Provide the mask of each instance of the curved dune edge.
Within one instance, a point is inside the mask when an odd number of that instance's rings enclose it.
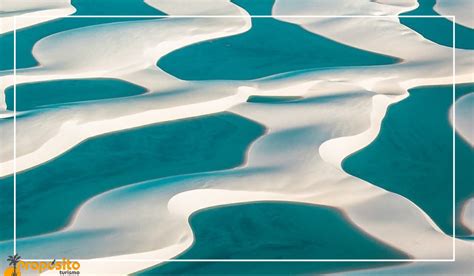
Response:
[[[254,88],[236,84],[234,88],[227,88],[226,97],[219,97],[210,92],[193,102],[175,108],[176,103],[184,102],[186,94],[168,98],[166,112],[157,110],[125,115],[119,112],[115,113],[120,119],[84,122],[71,123],[61,126],[62,137],[51,139],[63,146],[62,150],[50,151],[57,148],[58,144],[45,144],[17,162],[24,169],[49,160],[87,137],[107,132],[155,122],[212,113],[222,109],[229,110],[263,123],[269,128],[269,133],[254,143],[248,153],[249,159],[243,167],[227,171],[247,178],[248,184],[225,175],[212,176],[204,174],[176,183],[185,190],[176,192],[171,189],[157,190],[166,204],[156,207],[157,214],[168,215],[170,220],[181,222],[180,227],[172,230],[177,233],[176,243],[155,251],[82,261],[81,271],[88,275],[100,272],[130,273],[160,262],[142,262],[137,259],[162,258],[167,259],[187,248],[192,240],[192,234],[186,219],[190,212],[206,207],[243,201],[278,200],[305,202],[334,206],[347,214],[354,224],[376,238],[417,258],[450,258],[451,239],[435,229],[430,219],[413,204],[407,200],[352,177],[340,170],[340,161],[344,156],[368,144],[378,132],[379,124],[389,103],[401,100],[395,94],[404,96],[408,88],[420,85],[450,83],[450,49],[427,42],[406,28],[396,26],[398,22],[390,20],[382,22],[400,29],[398,38],[388,38],[370,30],[373,21],[355,20],[310,22],[309,28],[320,26],[310,30],[332,38],[343,40],[348,44],[381,53],[393,52],[398,45],[391,46],[383,41],[401,41],[409,44],[397,56],[407,60],[401,64],[369,68],[343,69],[326,72],[312,72],[277,80],[256,80]],[[297,115],[299,121],[285,122],[274,121],[264,106],[241,104],[250,95],[300,95],[309,98],[328,96],[330,103],[325,106],[336,112],[346,112],[344,108],[337,109],[341,99],[345,108],[352,107],[351,114],[342,114],[333,118],[317,113],[321,118],[309,116],[305,106],[314,107],[318,103],[304,103],[295,108],[289,104],[282,110]],[[181,87],[195,89],[149,65],[149,58],[162,55],[176,47],[181,47],[191,41],[186,41],[181,45],[164,45],[140,61],[148,66],[120,60],[115,65],[113,74],[98,65],[88,72],[92,75],[112,75],[153,89],[151,78],[156,82],[157,74],[172,88]],[[35,54],[44,55],[40,59],[43,68],[25,71],[21,81],[50,78],[64,78],[78,75],[79,69],[87,68],[85,64],[78,61],[77,67],[65,74],[63,64],[48,59],[41,50],[51,50],[56,40],[53,36],[44,40],[43,45],[35,46]],[[108,192],[92,199],[79,210],[75,220],[65,231],[90,227],[88,222],[98,220],[91,210],[107,213],[107,207],[100,204],[101,200],[119,195],[124,190],[137,188],[148,184],[137,184]],[[275,144],[296,140],[295,148],[282,154],[291,161],[295,161],[294,166],[278,163],[278,152],[267,147]],[[460,63],[457,80],[461,81],[469,78],[467,51],[457,51]],[[250,184],[266,179],[280,188],[272,192],[253,191]],[[213,32],[194,37],[195,41],[242,31],[249,27],[240,22],[238,27],[226,32]],[[331,135],[324,133],[322,138],[311,132],[314,128],[320,131],[326,120],[334,124]],[[121,263],[120,268],[103,268],[103,261],[121,261],[129,258],[138,260],[134,262]],[[133,24],[115,24],[102,28],[123,31],[122,27],[135,31]],[[250,174],[250,169],[271,168],[272,174]],[[207,91],[219,87],[219,82],[210,82],[198,88]],[[363,41],[359,40],[361,25],[352,24],[359,21],[368,31]],[[303,183],[289,190],[284,183],[292,179]],[[415,56],[414,52],[429,53],[439,58],[433,62],[428,56]],[[461,258],[472,246],[461,243]],[[298,135],[301,129],[314,135],[305,139]],[[148,27],[152,32],[154,23],[138,23],[139,28]],[[337,188],[323,185],[328,179],[339,184]],[[388,216],[399,225],[387,225],[384,221]],[[58,52],[52,55],[68,60],[68,56]],[[347,34],[332,34],[330,30],[344,30]],[[298,158],[308,151],[312,154],[302,161]],[[412,236],[421,230],[425,232],[421,238]],[[111,218],[103,222],[105,227],[108,223],[118,223]],[[377,93],[389,94],[388,98],[377,97]],[[459,269],[465,272],[468,266],[460,264]],[[375,37],[379,46],[366,37]],[[75,133],[84,133],[74,142]],[[99,27],[81,31],[101,31]],[[432,69],[430,63],[438,64],[440,68]],[[85,106],[78,109],[86,113],[89,107]],[[2,167],[12,163],[2,162]],[[344,36],[355,31],[356,35]],[[277,172],[273,179],[267,178]],[[76,39],[85,39],[79,34]],[[426,63],[421,68],[417,63]],[[200,202],[191,200],[200,197]],[[339,148],[343,140],[345,147]],[[152,202],[143,201],[144,206]],[[315,192],[308,195],[308,189]],[[318,151],[322,154],[319,160]],[[129,201],[122,204],[133,204]]]
[[[455,131],[472,147],[474,147],[474,128],[472,125],[472,119],[474,115],[474,93],[470,93],[465,95],[456,100],[455,104],[456,108],[456,124]],[[462,224],[466,227],[472,232],[474,232],[474,197],[464,203],[461,219]],[[450,112],[450,117],[449,117],[451,125],[453,125],[453,107],[451,107]]]
[[[60,17],[69,15],[74,13],[76,10],[70,3],[70,1],[62,0],[32,1],[3,0],[0,9],[0,34],[6,33],[12,31],[15,26],[17,30],[23,28],[55,19]],[[16,25],[14,23],[13,16],[17,16]]]
[[[450,15],[455,16],[456,23],[472,29],[474,28],[474,19],[472,15],[472,11],[474,10],[474,3],[469,0],[458,0],[454,1],[448,0],[437,0],[433,9],[441,15]],[[447,18],[450,20],[452,18]]]
[[[473,235],[474,231],[474,198],[470,198],[465,204],[463,208],[462,215],[462,219],[463,225],[467,227],[471,232],[471,236]]]
[[[474,128],[472,125],[472,118],[474,118],[474,91],[470,93],[463,96],[456,100],[455,104],[456,106],[456,126],[455,130],[467,143],[474,147]],[[449,117],[451,125],[453,125],[453,107],[451,107],[450,113],[450,117]]]

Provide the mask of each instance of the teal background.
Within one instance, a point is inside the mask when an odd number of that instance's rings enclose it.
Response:
[[[138,95],[146,92],[145,88],[118,79],[100,78],[94,79],[66,79],[47,81],[28,83],[24,83],[16,85],[16,111],[25,111],[45,107],[52,107],[69,103],[97,100],[103,99],[124,97]],[[5,90],[5,99],[8,110],[14,110],[14,90],[12,85]]]
[[[405,196],[426,212],[445,233],[452,235],[453,207],[453,129],[448,119],[451,106],[453,102],[453,89],[451,85],[419,87],[409,90],[410,96],[402,101],[390,106],[383,121],[379,135],[370,145],[346,158],[343,163],[344,170],[353,175],[385,189]],[[461,208],[467,199],[474,196],[473,180],[474,154],[473,148],[456,134],[455,138],[456,148],[456,231],[457,235],[468,235],[469,231],[462,226],[460,222]],[[456,85],[456,99],[474,90],[474,84]]]
[[[455,36],[456,48],[465,49],[474,49],[474,30],[459,24],[455,24],[447,18],[441,17],[436,18],[400,18],[400,22],[410,28],[421,34],[425,38],[439,44],[449,47],[453,47],[453,24],[455,29]],[[415,16],[422,15],[429,15],[440,16],[433,8],[437,0],[418,0],[419,6],[417,9],[401,14],[402,15],[411,15]]]
[[[369,236],[349,223],[344,215],[335,209],[323,206],[284,202],[257,202],[222,206],[201,210],[195,213],[190,217],[189,221],[195,236],[195,241],[191,248],[179,255],[176,259],[338,259],[369,259],[373,258],[390,259],[409,258],[405,254],[401,253]],[[302,263],[272,262],[233,262],[229,263],[215,262],[169,262],[135,274],[138,275],[182,275],[188,273],[206,275],[239,274],[259,275],[268,274],[317,274],[396,264],[379,263],[319,262]]]

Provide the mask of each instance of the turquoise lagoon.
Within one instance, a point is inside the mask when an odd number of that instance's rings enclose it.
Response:
[[[36,235],[58,230],[66,225],[77,208],[89,198],[117,187],[167,176],[225,169],[237,166],[243,162],[249,144],[264,133],[264,127],[252,121],[231,113],[218,114],[157,124],[133,129],[116,132],[91,138],[49,162],[17,174],[17,237],[23,237]],[[12,238],[13,205],[12,176],[0,180],[3,191],[0,195],[1,206],[7,207],[0,209],[0,241]]]
[[[390,106],[382,123],[381,130],[378,136],[370,145],[348,157],[343,163],[343,168],[351,174],[390,191],[400,194],[412,201],[427,213],[445,233],[452,235],[453,219],[453,129],[449,121],[449,114],[452,103],[452,85],[446,86],[431,86],[415,88],[409,91],[410,95],[407,99]],[[455,203],[456,219],[456,234],[462,236],[471,234],[461,225],[460,220],[461,209],[466,200],[474,196],[473,182],[474,150],[457,133],[455,137],[456,149],[456,199]],[[474,90],[474,84],[456,85],[456,99]]]
[[[145,88],[117,79],[101,78],[95,79],[67,79],[19,84],[16,87],[16,111],[24,111],[44,107],[52,107],[63,104],[70,103],[131,96],[138,95],[146,92]],[[5,99],[8,110],[14,110],[14,90],[12,86],[5,89]]]
[[[187,250],[176,259],[280,259],[400,259],[409,257],[376,240],[349,223],[344,215],[336,209],[323,206],[284,202],[257,202],[223,206],[201,210],[195,213],[190,217],[189,221],[195,236],[195,243]],[[169,262],[138,273],[136,275],[183,275],[188,273],[206,275],[241,274],[257,275],[268,274],[282,274],[287,275],[325,273],[381,266],[386,264],[379,263],[315,262],[308,263],[298,262],[294,263],[276,262],[240,262],[236,263],[208,262]]]
[[[247,101],[247,102],[252,103],[285,103],[295,101],[302,99],[302,97],[296,96],[250,96]]]
[[[425,38],[439,44],[449,47],[453,47],[453,26],[455,29],[455,36],[456,48],[467,49],[474,49],[474,30],[459,24],[455,24],[447,18],[443,17],[436,18],[400,18],[400,22],[410,28],[421,34]],[[436,0],[418,0],[419,5],[417,9],[401,14],[402,15],[419,16],[426,15],[439,16],[439,14],[433,10]]]
[[[218,39],[209,40],[178,49],[163,57],[158,61],[157,65],[168,73],[185,80],[214,80],[218,79],[233,80],[248,80],[291,71],[300,70],[332,67],[378,65],[396,63],[398,59],[351,47],[312,33],[295,24],[287,23],[271,18],[252,18],[252,28],[245,33]],[[233,2],[243,7],[252,15],[269,14],[274,1],[257,1],[242,0]]]

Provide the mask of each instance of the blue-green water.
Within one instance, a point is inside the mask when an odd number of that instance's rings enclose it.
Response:
[[[432,86],[415,88],[410,90],[410,96],[401,102],[389,107],[387,114],[382,123],[381,130],[378,136],[370,145],[350,156],[343,163],[343,168],[349,173],[390,191],[403,195],[412,201],[426,212],[445,233],[452,234],[453,207],[453,142],[452,138],[453,130],[448,118],[450,108],[452,104],[452,86]],[[457,134],[455,138],[456,148],[456,233],[461,236],[468,234],[468,230],[461,226],[459,217],[462,206],[468,198],[474,196],[473,180],[474,150]],[[474,84],[456,85],[456,98],[474,91]]]
[[[23,111],[52,105],[56,105],[68,103],[131,96],[138,95],[147,92],[145,88],[117,79],[98,78],[96,79],[67,79],[20,84],[16,86],[16,107],[18,111]],[[5,90],[5,99],[8,110],[13,110],[14,106],[14,91],[12,85]]]
[[[17,237],[24,237],[53,231],[66,225],[75,209],[86,200],[97,194],[125,185],[167,176],[223,169],[234,167],[242,163],[249,144],[264,133],[264,128],[254,122],[230,113],[222,113],[213,115],[164,123],[107,134],[89,139],[53,160],[27,171],[17,174]],[[12,229],[12,177],[0,179],[4,191],[0,196],[1,206],[7,207],[0,209],[0,240],[11,239]]]
[[[93,25],[122,21],[139,20],[144,20],[139,18],[62,18],[50,21],[22,29],[17,31],[17,68],[24,68],[36,66],[38,63],[32,55],[32,49],[34,44],[42,38],[63,31]],[[141,0],[72,0],[71,3],[77,10],[73,15],[162,15],[165,14],[146,4]],[[0,70],[7,70],[13,68],[13,31],[0,36]]]
[[[254,79],[288,71],[329,67],[350,66],[375,65],[395,63],[398,59],[347,46],[307,31],[297,25],[276,20],[272,18],[252,18],[252,28],[245,33],[228,37],[201,42],[177,50],[161,58],[158,62],[158,66],[167,72],[181,79],[192,80],[209,80],[214,79],[239,80]],[[252,14],[268,13],[274,1],[260,1],[240,0],[233,2],[243,7]]]
[[[439,18],[400,18],[400,22],[410,28],[421,34],[424,37],[436,43],[453,48],[453,22],[445,18],[441,17]],[[469,28],[455,23],[455,29],[456,37],[455,35],[456,48],[467,49],[474,49],[474,29]],[[439,15],[433,8],[437,0],[418,0],[419,6],[417,9],[401,14],[403,15]]]
[[[247,101],[247,102],[254,103],[272,103],[289,102],[298,100],[302,99],[302,97],[294,96],[250,96]]]
[[[261,202],[222,206],[202,210],[190,216],[190,223],[195,236],[195,242],[190,248],[178,257],[178,259],[339,259],[349,258],[358,259],[376,258],[399,259],[407,256],[382,243],[370,237],[349,223],[343,214],[335,209],[321,206],[295,203],[277,202]],[[317,273],[323,273],[378,266],[387,264],[368,263],[320,262],[305,263],[245,262],[233,263],[211,262],[175,262],[159,265],[136,274],[139,275],[170,275],[201,274],[207,275],[242,274],[258,275],[269,274],[283,274],[287,275]]]

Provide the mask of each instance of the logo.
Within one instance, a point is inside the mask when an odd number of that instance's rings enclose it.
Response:
[[[8,256],[7,261],[9,264],[9,268],[8,266],[4,273],[4,276],[21,276],[21,272],[17,269],[17,265],[21,258],[22,257],[17,254]]]
[[[50,262],[42,261],[22,261],[20,256],[17,253],[13,256],[9,256],[6,261],[9,262],[9,266],[4,272],[4,276],[21,276],[21,271],[27,272],[28,271],[33,271],[37,273],[41,273],[49,270],[53,270],[58,271],[58,275],[80,275],[79,268],[80,270],[80,263],[76,261],[71,261],[68,259],[64,258],[60,261],[56,261],[56,259]]]

